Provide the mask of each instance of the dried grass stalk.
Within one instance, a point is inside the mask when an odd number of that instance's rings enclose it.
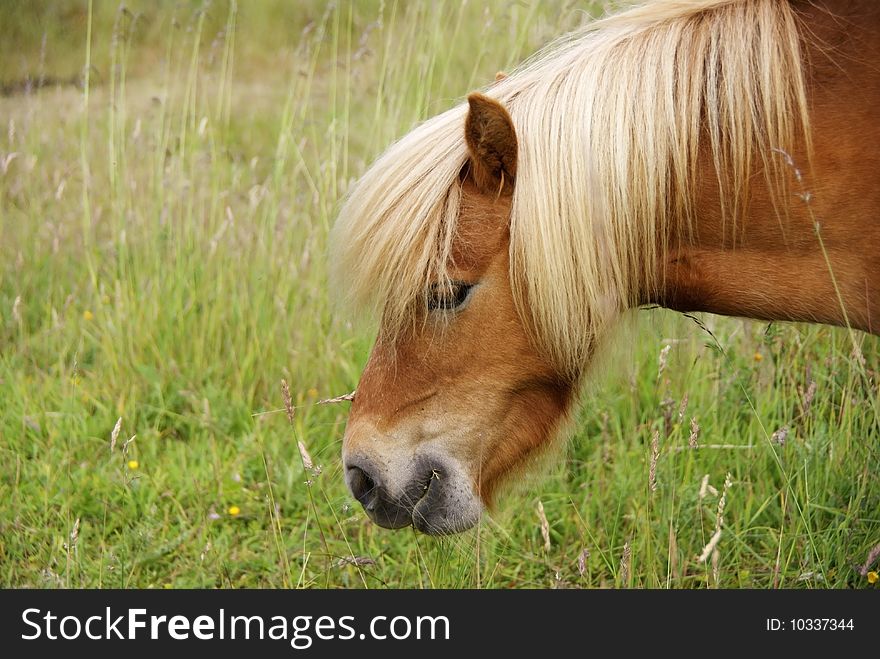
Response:
[[[537,505],[537,510],[540,522],[541,533],[544,541],[544,548],[545,552],[549,552],[551,549],[551,544],[549,530],[549,523],[546,516],[543,504],[539,499]]]
[[[317,403],[318,405],[335,404],[345,402],[350,402],[354,400],[356,392],[356,390],[346,394],[331,398],[319,400]]]

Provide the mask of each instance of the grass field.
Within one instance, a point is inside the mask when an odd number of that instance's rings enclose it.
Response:
[[[758,323],[707,316],[687,318],[660,310],[635,312],[596,370],[567,442],[552,462],[535,469],[473,532],[441,540],[372,525],[344,487],[339,458],[347,407],[316,402],[354,389],[376,328],[336,312],[326,281],[326,239],[341,197],[374,156],[419,120],[439,112],[599,9],[584,3],[496,1],[490,4],[447,2],[252,2],[117,3],[113,2],[3,3],[0,80],[0,587],[805,587],[872,587],[867,558],[880,539],[880,359],[877,338],[821,326]],[[283,410],[280,380],[289,382],[297,410],[292,426]],[[321,470],[305,470],[296,442],[303,441]]]

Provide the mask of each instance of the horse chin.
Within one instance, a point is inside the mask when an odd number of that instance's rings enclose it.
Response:
[[[413,527],[418,531],[427,535],[436,536],[452,535],[464,532],[474,527],[480,519],[480,515],[469,517],[446,517],[438,518],[435,512],[429,510],[425,516],[419,511],[417,505],[413,518]]]

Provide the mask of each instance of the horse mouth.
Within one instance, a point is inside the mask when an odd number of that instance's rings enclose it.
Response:
[[[460,476],[446,471],[434,470],[430,477],[424,484],[423,496],[415,504],[412,515],[412,525],[418,532],[435,536],[456,534],[467,530],[472,527],[479,521],[483,508],[482,502],[474,494],[470,485],[465,483]]]
[[[389,487],[386,471],[376,468],[375,463],[361,457],[353,457],[346,460],[346,479],[350,490],[372,521],[383,528],[398,529],[411,526],[418,531],[430,535],[443,535],[461,532],[474,525],[481,515],[482,505],[475,495],[463,472],[450,468],[441,461],[424,457],[414,460],[412,472],[419,475],[410,479],[404,487]]]
[[[430,534],[431,524],[429,520],[432,512],[430,509],[430,497],[433,484],[441,478],[440,471],[433,470],[422,485],[422,489],[421,496],[414,502],[412,513],[412,526],[417,530]],[[439,486],[435,486],[433,491],[436,492]]]

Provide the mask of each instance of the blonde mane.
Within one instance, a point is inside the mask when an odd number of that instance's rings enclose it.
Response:
[[[507,106],[518,134],[519,154],[510,228],[511,282],[520,312],[537,346],[561,372],[576,378],[582,371],[592,346],[622,309],[635,305],[640,286],[657,281],[656,263],[665,250],[673,219],[692,221],[699,154],[711,159],[722,195],[722,213],[732,222],[741,212],[751,172],[762,170],[769,183],[781,180],[780,164],[772,149],[790,149],[795,139],[808,139],[805,86],[796,16],[788,3],[775,0],[657,0],[594,23],[553,43],[485,92]],[[462,130],[467,104],[461,104],[419,126],[385,151],[351,190],[333,230],[331,264],[334,283],[355,305],[380,310],[384,332],[391,337],[409,323],[428,283],[444,278],[455,234],[461,193],[459,175],[468,158]]]

